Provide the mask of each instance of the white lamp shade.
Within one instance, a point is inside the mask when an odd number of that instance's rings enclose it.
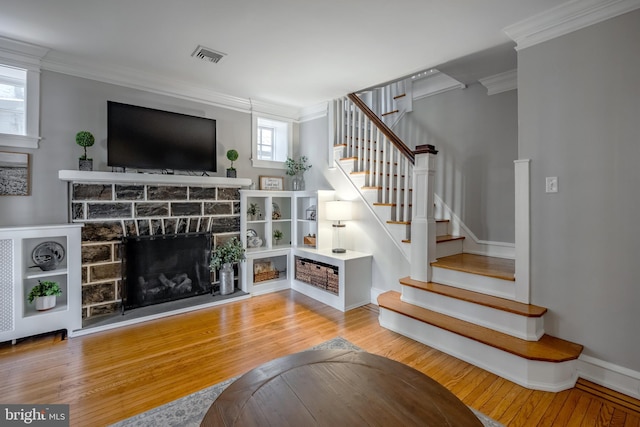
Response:
[[[326,220],[337,221],[352,220],[352,203],[349,201],[327,201],[326,204]]]

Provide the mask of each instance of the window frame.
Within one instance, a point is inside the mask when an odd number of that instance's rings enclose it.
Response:
[[[0,146],[38,149],[40,139],[40,82],[41,60],[49,50],[42,47],[0,37],[0,64],[9,67],[26,70],[25,105],[25,135],[0,133]]]
[[[254,113],[252,115],[252,166],[258,168],[286,169],[286,158],[290,157],[293,149],[293,120],[288,119],[278,116],[271,115],[263,113]],[[287,134],[286,136],[287,154],[285,160],[281,161],[273,160],[264,160],[258,159],[258,135],[259,119],[262,119],[279,122],[286,125]],[[274,131],[273,149],[275,150],[277,144]]]

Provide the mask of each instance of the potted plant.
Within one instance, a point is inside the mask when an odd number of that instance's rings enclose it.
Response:
[[[226,295],[234,292],[234,275],[233,264],[241,262],[245,260],[245,250],[239,239],[235,237],[218,246],[212,251],[210,267],[215,270],[219,270],[220,294]]]
[[[256,203],[250,203],[247,212],[250,221],[256,220],[258,216],[261,212],[260,206]]]
[[[273,237],[276,242],[276,245],[279,244],[280,240],[284,237],[283,232],[277,229],[273,231]]]
[[[84,153],[79,159],[79,170],[84,171],[89,171],[93,170],[92,159],[87,157],[87,147],[93,146],[95,142],[95,139],[91,132],[85,131],[81,131],[76,134],[76,143],[80,146],[84,148]]]
[[[63,293],[57,281],[41,281],[39,280],[37,285],[31,289],[28,295],[28,299],[29,303],[33,303],[35,299],[36,310],[43,311],[55,307],[56,303],[56,296],[59,296]]]
[[[226,175],[227,177],[236,178],[237,174],[236,175],[236,170],[233,166],[233,162],[237,160],[239,157],[239,155],[237,151],[233,149],[231,149],[227,151],[226,155],[227,159],[231,161],[231,163],[230,167],[226,169]]]
[[[293,177],[292,185],[293,191],[303,190],[305,189],[304,172],[311,168],[313,166],[307,164],[308,160],[307,156],[301,156],[297,161],[291,158],[287,158],[285,164],[287,169],[286,174]]]

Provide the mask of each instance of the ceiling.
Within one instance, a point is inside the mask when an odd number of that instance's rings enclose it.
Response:
[[[308,107],[368,87],[445,63],[453,72],[459,58],[466,57],[481,64],[476,52],[502,52],[511,41],[502,31],[505,27],[561,4],[564,0],[325,0],[214,0],[0,0],[0,36],[35,44],[51,49],[45,60],[91,67],[122,74],[135,74],[151,81],[174,83],[179,86],[246,99],[298,108]],[[227,54],[216,64],[190,56],[199,45]],[[471,78],[468,70],[461,73],[463,80]]]

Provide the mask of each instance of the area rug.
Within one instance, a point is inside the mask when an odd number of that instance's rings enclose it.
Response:
[[[235,377],[166,404],[114,424],[110,427],[198,427],[208,409],[213,402],[226,388],[239,377]],[[337,337],[309,349],[310,350],[340,349],[361,351],[363,350],[341,337]],[[470,408],[483,424],[487,427],[504,427],[503,425],[475,410]]]

